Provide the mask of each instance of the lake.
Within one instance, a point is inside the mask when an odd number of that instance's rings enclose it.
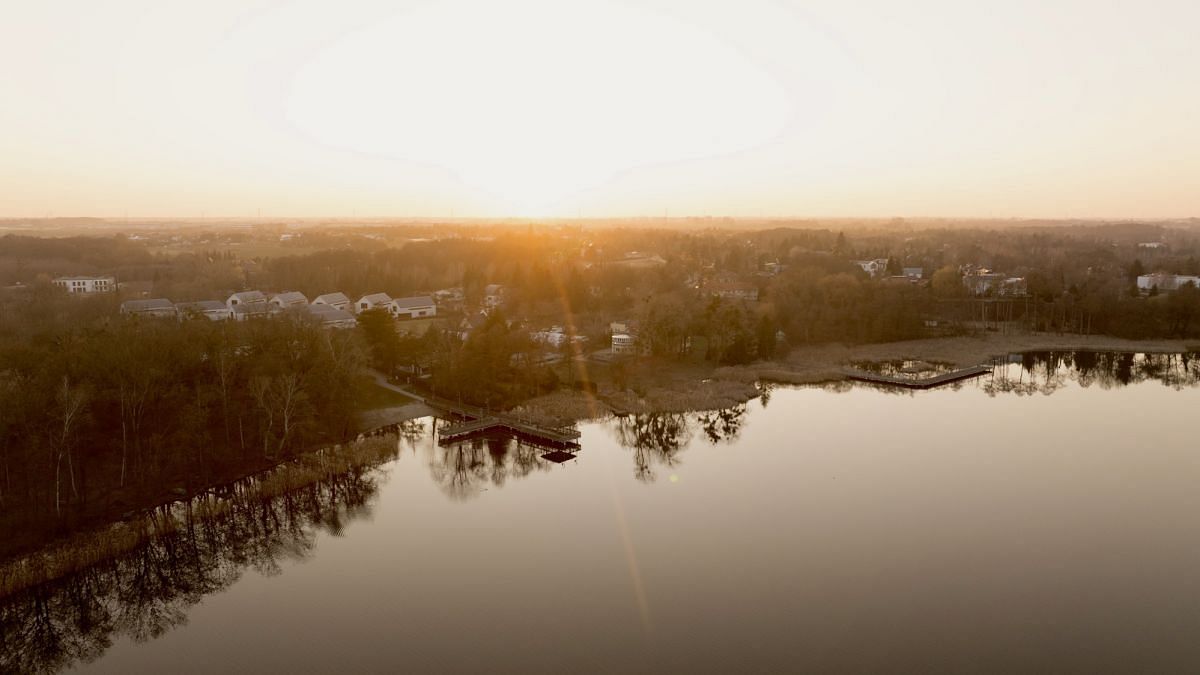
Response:
[[[1200,451],[1195,415],[1200,409],[1200,361],[1188,356],[1063,353],[1016,356],[998,362],[992,374],[951,387],[918,392],[848,384],[768,389],[767,396],[730,410],[680,415],[632,416],[582,424],[579,455],[561,465],[541,458],[544,449],[498,437],[439,447],[429,418],[379,439],[395,452],[384,463],[253,506],[19,598],[0,611],[4,634],[0,666],[66,668],[88,673],[199,672],[858,671],[1186,671],[1200,668]]]

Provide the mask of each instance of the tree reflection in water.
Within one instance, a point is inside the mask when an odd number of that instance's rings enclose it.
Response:
[[[537,471],[548,471],[553,467],[553,463],[541,457],[549,448],[519,439],[506,436],[484,436],[436,447],[430,462],[431,476],[449,498],[458,501],[465,501],[477,496],[489,487],[501,488],[511,479],[525,477]]]
[[[183,505],[160,507],[150,516],[165,534],[149,537],[136,548],[81,567],[69,576],[24,590],[0,601],[0,672],[53,672],[100,657],[119,636],[141,641],[152,639],[185,622],[188,610],[206,596],[229,587],[249,568],[266,575],[278,574],[282,561],[310,556],[319,532],[341,533],[347,522],[368,515],[379,488],[379,464],[394,459],[405,438],[424,434],[424,426],[411,424],[398,430],[400,436],[367,439],[358,445],[369,444],[370,463],[291,488],[305,478],[303,473],[274,472],[240,481],[218,496],[212,492]],[[84,555],[80,551],[68,549],[47,555]]]
[[[633,450],[634,474],[639,481],[650,482],[657,480],[656,466],[673,467],[680,463],[679,454],[691,442],[697,430],[702,431],[706,440],[713,444],[733,442],[738,436],[743,426],[747,408],[745,403],[725,409],[695,413],[655,413],[615,417],[615,434],[619,444]]]
[[[982,389],[992,396],[1003,393],[1030,395],[1037,393],[1048,395],[1060,390],[1073,381],[1083,388],[1094,386],[1109,389],[1145,382],[1157,381],[1176,390],[1200,385],[1200,353],[1164,353],[1160,354],[1119,352],[1065,351],[1061,352],[1033,352],[1012,355],[994,362],[992,374],[983,380]]]

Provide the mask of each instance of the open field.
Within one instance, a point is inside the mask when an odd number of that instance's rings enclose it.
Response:
[[[416,402],[416,400],[398,392],[388,389],[379,386],[371,376],[361,378],[359,393],[360,410],[367,411],[389,408],[411,404]]]

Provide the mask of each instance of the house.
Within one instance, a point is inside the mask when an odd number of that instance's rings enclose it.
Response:
[[[1160,291],[1174,291],[1190,282],[1200,288],[1200,276],[1170,274],[1159,272],[1154,274],[1142,275],[1137,278],[1137,286],[1140,291],[1148,292],[1156,288]]]
[[[262,292],[255,290],[234,293],[226,300],[226,305],[231,309],[240,305],[246,305],[259,304],[266,305],[268,301],[267,297]]]
[[[1002,284],[1007,277],[1003,274],[990,272],[988,269],[979,269],[963,276],[962,281],[969,293],[976,296],[985,295]]]
[[[308,312],[325,327],[334,328],[352,328],[357,325],[357,321],[354,315],[343,309],[327,304],[318,304],[314,302],[306,307]]]
[[[637,336],[629,333],[614,333],[611,337],[611,351],[615,354],[637,354],[640,350]]]
[[[202,317],[214,321],[232,319],[232,311],[226,304],[216,300],[201,301],[176,303],[175,308],[180,318],[197,318]]]
[[[1167,246],[1167,244],[1163,242],[1154,241],[1156,242],[1141,242],[1137,245],[1139,249],[1146,249],[1150,250],[1165,249]]]
[[[265,302],[245,303],[233,305],[230,309],[231,318],[237,321],[243,321],[256,318],[266,318],[270,316],[272,304]]]
[[[570,338],[562,326],[552,326],[552,328],[531,332],[530,335],[531,340],[537,343],[546,345],[555,348],[559,348],[566,344],[577,344],[587,341],[587,336],[573,335]]]
[[[323,294],[314,299],[311,304],[314,305],[321,305],[333,307],[340,310],[349,311],[351,307],[351,301],[346,295],[340,292]]]
[[[159,299],[144,299],[128,300],[121,303],[120,314],[131,315],[176,318],[177,313],[174,305],[167,299],[157,298]]]
[[[923,279],[923,267],[903,267],[902,270],[903,276],[917,280]]]
[[[399,318],[419,318],[432,317],[436,315],[436,307],[433,299],[428,296],[415,296],[411,297],[399,298],[390,301],[389,308],[393,315]]]
[[[638,337],[638,326],[636,322],[610,322],[610,350],[614,355],[649,354],[649,343],[643,344]]]
[[[885,274],[887,269],[888,261],[887,257],[878,259],[864,260],[858,260],[854,261],[863,271],[867,273],[873,278]]]
[[[499,306],[504,301],[505,290],[503,286],[499,284],[488,284],[484,290],[484,306],[490,309]]]
[[[393,299],[385,293],[375,293],[361,297],[355,304],[355,311],[358,313],[374,309],[389,309],[388,307]]]
[[[1003,280],[998,289],[998,295],[1005,297],[1022,297],[1028,294],[1028,285],[1025,277],[1008,277]]]
[[[72,294],[87,294],[115,292],[117,285],[115,278],[111,276],[71,276],[55,278],[52,284]]]
[[[725,299],[752,301],[757,301],[759,292],[757,286],[746,282],[732,281],[734,282],[719,282],[706,284],[704,288],[705,292],[710,296]]]
[[[276,294],[270,298],[270,303],[282,309],[307,306],[309,301],[306,296],[299,292],[292,291]]]
[[[463,289],[458,286],[453,288],[441,289],[433,293],[433,298],[437,307],[451,311],[461,310],[463,306],[465,297]]]

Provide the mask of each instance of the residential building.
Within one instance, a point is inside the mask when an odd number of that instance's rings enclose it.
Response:
[[[121,314],[130,315],[176,318],[177,313],[174,305],[167,299],[157,298],[159,299],[143,299],[127,300],[121,303],[120,310]]]
[[[389,308],[393,315],[399,318],[424,318],[436,316],[436,306],[431,296],[414,296],[412,297],[398,298],[389,303]]]
[[[862,260],[858,260],[854,261],[863,271],[867,273],[873,278],[886,274],[888,262],[888,258],[878,258],[880,259]]]
[[[52,281],[54,285],[72,294],[88,294],[113,292],[118,288],[115,278],[111,276],[71,276],[56,278]]]
[[[270,303],[282,309],[307,306],[309,301],[304,294],[296,291],[289,291],[273,295],[270,300]]]
[[[1173,291],[1190,282],[1200,288],[1200,276],[1188,275],[1179,275],[1159,272],[1154,274],[1142,275],[1137,278],[1137,286],[1139,290],[1146,292],[1156,288],[1160,291]]]
[[[919,280],[923,278],[924,271],[922,267],[903,267],[902,270],[903,276],[913,279]]]
[[[325,327],[334,328],[352,328],[357,325],[357,321],[354,315],[345,310],[329,304],[319,304],[315,303],[307,306],[306,310]]]
[[[266,305],[268,300],[265,294],[256,290],[245,291],[233,293],[226,301],[227,306],[232,309],[237,306],[259,304]]]
[[[384,309],[390,311],[389,306],[393,300],[390,296],[385,293],[375,293],[361,297],[355,304],[355,311],[358,313],[374,309]]]
[[[349,311],[351,307],[351,300],[343,293],[339,292],[335,292],[321,295],[314,299],[311,304],[314,305],[321,305],[333,307],[340,310]]]
[[[175,308],[180,318],[204,318],[215,321],[220,320],[227,320],[232,318],[232,311],[226,304],[216,300],[207,300],[205,301],[183,302],[175,304]]]
[[[235,304],[230,309],[232,319],[239,321],[243,321],[258,318],[266,318],[270,316],[272,305],[265,301],[259,302]]]

